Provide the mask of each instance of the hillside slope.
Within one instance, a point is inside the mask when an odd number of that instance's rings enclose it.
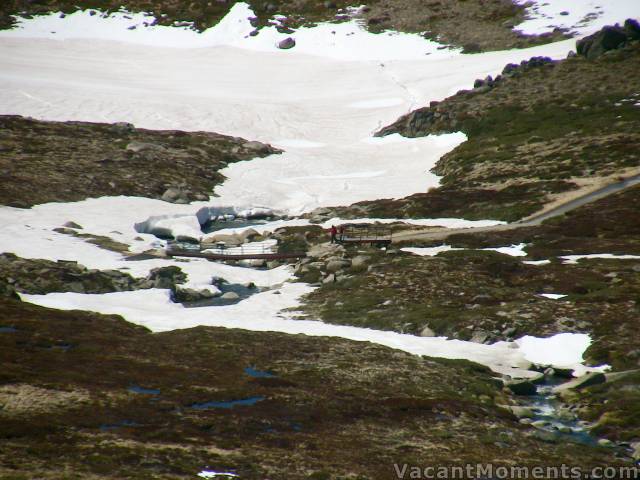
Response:
[[[640,163],[636,145],[640,144],[640,82],[636,74],[640,69],[640,29],[633,22],[627,22],[630,35],[622,45],[595,58],[578,55],[559,61],[538,57],[518,65],[506,65],[501,76],[476,81],[475,88],[461,91],[442,101],[414,111],[379,131],[379,136],[397,133],[410,138],[463,130],[469,140],[442,157],[433,171],[442,177],[440,188],[401,199],[357,203],[349,208],[332,210],[329,214],[356,217],[366,216],[387,218],[460,217],[471,219],[490,218],[511,221],[530,215],[569,191],[613,181],[617,175],[636,173]]]

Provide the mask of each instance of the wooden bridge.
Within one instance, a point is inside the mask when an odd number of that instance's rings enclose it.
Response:
[[[294,259],[306,257],[306,253],[301,252],[281,253],[277,251],[277,245],[273,244],[265,245],[251,245],[227,246],[223,243],[208,244],[200,243],[192,246],[176,245],[168,244],[166,251],[167,255],[174,257],[183,257],[204,258],[211,261],[254,260],[277,260]]]
[[[345,227],[343,232],[339,232],[337,238],[338,243],[347,244],[368,244],[380,247],[389,245],[392,241],[392,232],[390,228],[378,226],[365,225],[363,226],[351,226]]]

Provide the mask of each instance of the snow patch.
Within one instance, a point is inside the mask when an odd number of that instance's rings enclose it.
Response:
[[[282,309],[294,307],[301,296],[312,291],[311,287],[298,283],[284,283],[279,290],[279,295],[271,291],[258,293],[237,304],[212,308],[186,308],[170,301],[167,291],[158,289],[97,295],[69,293],[54,293],[46,295],[22,295],[22,299],[39,305],[66,310],[81,309],[124,316],[128,321],[142,325],[156,332],[195,327],[199,325],[237,328],[255,331],[273,331],[294,334],[336,337],[359,341],[368,341],[415,354],[454,359],[467,359],[487,366],[496,372],[514,377],[531,377],[537,374],[528,369],[528,361],[566,368],[579,368],[583,353],[590,343],[589,336],[581,334],[562,334],[546,339],[526,337],[515,342],[498,342],[492,345],[456,340],[449,340],[443,337],[423,337],[349,326],[332,325],[310,320],[291,320],[293,313],[283,314]]]
[[[582,0],[516,0],[516,4],[527,5],[526,12],[528,19],[513,28],[525,34],[537,35],[553,31],[555,27],[565,29],[572,33],[582,36],[588,35],[607,25],[611,25],[629,18],[638,18],[640,14],[640,3],[636,0]]]
[[[569,255],[560,257],[565,264],[577,264],[579,260],[586,259],[604,259],[627,260],[636,260],[640,259],[640,256],[636,255],[628,255],[606,254],[587,254],[585,255]]]
[[[555,300],[561,299],[567,297],[567,295],[565,294],[560,294],[546,293],[542,293],[544,294],[539,294],[539,296],[550,299]]]
[[[562,333],[546,338],[541,338],[530,336],[525,336],[515,341],[524,357],[526,359],[536,364],[554,366],[558,368],[570,368],[574,369],[574,375],[579,376],[589,371],[604,371],[610,367],[606,365],[598,367],[586,367],[582,366],[584,352],[591,345],[591,340],[588,334]]]

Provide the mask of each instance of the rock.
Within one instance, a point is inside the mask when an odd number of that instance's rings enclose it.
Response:
[[[62,226],[64,227],[74,229],[82,229],[83,227],[76,223],[72,221],[68,221]]]
[[[152,269],[146,279],[152,284],[154,288],[165,289],[173,289],[177,284],[186,282],[188,277],[179,267],[173,266],[166,266],[168,267],[163,267]]]
[[[535,385],[531,381],[527,380],[510,380],[512,381],[507,381],[505,385],[516,395],[534,395],[537,393],[537,389]]]
[[[219,298],[226,300],[236,300],[240,299],[240,297],[237,293],[233,292],[226,292]]]
[[[296,44],[295,40],[291,37],[288,37],[278,43],[278,48],[281,49],[289,49],[293,48]]]
[[[146,142],[133,141],[126,145],[125,149],[132,152],[137,153],[144,151],[165,150],[165,148],[160,145],[158,145]]]
[[[549,422],[545,420],[536,420],[538,421],[534,421],[530,424],[534,427],[538,428],[542,428],[550,424],[549,423]]]
[[[360,268],[366,266],[366,265],[370,259],[371,258],[363,255],[358,255],[351,260],[351,266],[354,268]]]
[[[242,285],[244,288],[251,289],[256,289],[256,287],[255,283],[251,282],[247,282]]]
[[[209,290],[198,290],[187,288],[176,287],[172,289],[171,296],[172,301],[177,303],[188,302],[195,302],[209,299],[215,297],[216,293]]]
[[[506,337],[510,337],[514,335],[516,333],[517,329],[514,327],[509,327],[504,330],[503,330],[502,334]]]
[[[599,31],[591,35],[577,41],[576,46],[577,54],[584,56],[589,59],[594,59],[604,54],[605,52],[616,49],[625,43],[628,39],[626,31],[622,28],[617,26],[605,26]]]
[[[126,122],[115,122],[117,123],[112,124],[110,128],[112,130],[118,133],[127,133],[132,132],[135,130],[135,126],[133,124]]]
[[[327,275],[323,280],[322,283],[324,284],[335,283],[337,280],[336,275],[332,273],[332,274]]]
[[[476,343],[480,343],[482,344],[486,342],[489,337],[489,335],[486,331],[480,330],[475,330],[470,340],[472,342]]]
[[[529,381],[535,385],[543,384],[544,383],[546,379],[544,373],[538,373],[538,374],[534,376],[529,378]]]
[[[311,247],[307,253],[309,257],[317,259],[323,259],[340,255],[344,255],[345,249],[341,245],[333,244],[318,244]]]
[[[262,142],[254,141],[249,141],[242,144],[242,147],[249,150],[257,152],[260,152],[266,149],[266,145],[261,143]]]
[[[331,259],[333,260],[329,260],[326,264],[326,271],[333,273],[337,272],[345,268],[348,268],[351,264],[351,262],[347,260],[335,259]]]
[[[553,389],[554,392],[561,392],[567,390],[577,390],[591,386],[604,383],[606,382],[606,378],[604,373],[598,372],[591,372],[582,376],[558,386]]]
[[[435,337],[436,335],[434,331],[428,326],[425,326],[421,331],[419,335],[419,336],[424,337]]]
[[[640,24],[637,20],[631,19],[627,19],[624,24],[624,30],[628,38],[632,40],[640,40]]]
[[[604,447],[610,447],[614,446],[613,442],[611,440],[604,438],[602,438],[598,440],[598,445]]]
[[[183,189],[176,187],[169,187],[163,194],[161,197],[161,200],[171,203],[188,203],[189,199],[187,193]]]
[[[630,444],[630,446],[633,451],[632,454],[632,458],[635,460],[640,460],[640,442],[635,442]]]
[[[534,412],[531,407],[517,406],[507,406],[506,408],[515,416],[520,419],[525,418],[534,418]]]
[[[13,299],[19,301],[21,300],[19,295],[16,291],[14,287],[7,282],[0,278],[0,297]]]
[[[549,443],[556,443],[558,440],[558,436],[556,433],[544,430],[536,430],[534,434],[535,437],[542,441]]]
[[[279,267],[281,264],[281,262],[277,260],[273,260],[266,263],[268,264],[266,265],[268,269],[273,269]]]

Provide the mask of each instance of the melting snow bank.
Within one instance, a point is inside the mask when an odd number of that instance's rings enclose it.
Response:
[[[285,283],[279,290],[258,293],[239,304],[212,308],[189,309],[172,302],[166,290],[148,290],[97,295],[68,293],[54,293],[46,295],[21,295],[25,301],[48,307],[66,310],[82,309],[101,313],[122,315],[126,320],[146,327],[155,332],[187,328],[203,325],[259,331],[273,331],[291,334],[337,337],[358,341],[367,341],[414,354],[453,359],[465,359],[487,366],[497,373],[519,378],[535,377],[539,373],[528,370],[532,362],[559,368],[573,368],[578,374],[591,370],[581,364],[583,353],[591,342],[587,334],[561,334],[548,338],[524,337],[516,342],[499,342],[489,345],[437,337],[427,338],[387,331],[380,331],[349,326],[332,325],[310,320],[294,320],[282,313],[285,308],[295,308],[301,296],[312,291],[311,287],[298,283]]]

